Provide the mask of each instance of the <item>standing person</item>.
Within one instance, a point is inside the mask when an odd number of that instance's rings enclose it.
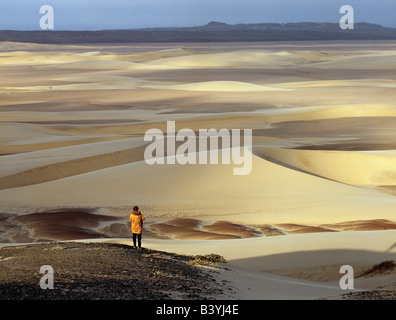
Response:
[[[130,215],[129,220],[131,223],[131,229],[133,236],[133,242],[135,249],[136,247],[136,237],[138,241],[138,247],[141,248],[141,244],[142,230],[143,222],[145,219],[144,217],[139,210],[139,206],[133,206],[133,211]]]

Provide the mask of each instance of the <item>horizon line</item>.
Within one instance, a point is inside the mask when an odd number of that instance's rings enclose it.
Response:
[[[24,29],[20,30],[16,29],[0,29],[0,31],[26,32],[46,31],[55,32],[59,31],[76,32],[86,32],[109,31],[124,31],[131,30],[129,31],[138,30],[142,30],[165,29],[178,29],[201,28],[210,25],[211,23],[215,23],[222,24],[227,26],[250,25],[261,25],[265,24],[272,25],[302,24],[306,23],[319,24],[340,24],[337,22],[324,22],[326,21],[318,22],[309,21],[291,22],[274,22],[242,23],[228,24],[230,23],[219,21],[214,21],[214,20],[202,25],[190,26],[174,26],[152,27],[146,27],[116,28],[94,29],[57,29],[55,28],[51,30],[44,30],[39,28],[37,29]],[[366,24],[380,27],[390,29],[396,29],[396,27],[392,27],[381,25],[381,24],[363,21],[353,23],[356,25],[362,24]]]

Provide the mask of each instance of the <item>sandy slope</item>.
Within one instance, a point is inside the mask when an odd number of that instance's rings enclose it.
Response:
[[[334,68],[338,69],[342,68],[355,69],[365,68],[366,69],[386,69],[386,70],[390,69],[394,70],[396,69],[395,58],[395,51],[386,54],[380,53],[369,53],[362,55],[343,57],[339,57],[331,61],[321,62],[316,64],[315,67],[326,68]]]
[[[135,148],[140,146],[146,144],[142,139],[136,138],[122,139],[118,141],[113,141],[95,142],[87,144],[73,146],[53,148],[37,151],[33,151],[27,154],[15,154],[4,157],[0,157],[0,165],[1,167],[0,176],[7,176],[47,165],[66,162],[81,158],[92,157],[121,151]]]
[[[286,89],[266,86],[243,82],[231,81],[206,81],[208,82],[193,83],[177,85],[171,85],[165,86],[157,85],[145,86],[149,88],[168,89],[174,90],[193,91],[202,91],[206,92],[210,91],[221,92],[246,92],[269,91],[289,91],[293,89]]]
[[[333,151],[307,150],[277,149],[270,148],[260,151],[260,154],[264,155],[277,162],[313,174],[329,179],[341,182],[347,184],[367,186],[386,185],[396,185],[396,158],[391,151],[379,154],[350,151]]]
[[[306,174],[274,164],[253,155],[252,174],[245,176],[233,176],[233,166],[220,164],[216,165],[147,165],[144,161],[104,169],[34,185],[17,188],[1,190],[2,204],[4,208],[94,207],[116,207],[129,206],[133,203],[138,203],[145,208],[147,216],[160,217],[185,216],[247,223],[309,223],[320,221],[324,223],[341,222],[347,220],[370,219],[378,218],[377,212],[381,211],[381,217],[392,220],[394,216],[395,197],[374,191],[346,185]],[[63,197],[64,190],[68,190],[68,198]],[[79,163],[72,162],[72,166]]]
[[[149,63],[150,65],[195,68],[220,67],[227,68],[241,68],[245,67],[250,68],[275,67],[288,65],[292,65],[304,62],[306,61],[297,54],[289,52],[257,52],[250,50],[245,51],[224,52],[216,53],[206,53],[202,54],[168,58],[151,61]]]

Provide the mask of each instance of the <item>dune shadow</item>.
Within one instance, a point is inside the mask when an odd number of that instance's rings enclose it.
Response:
[[[339,249],[335,250],[317,250],[285,253],[242,259],[229,260],[230,264],[243,267],[257,271],[272,273],[306,279],[324,280],[340,278],[339,270],[342,265],[350,265],[354,270],[356,276],[365,271],[370,267],[381,262],[389,260],[396,260],[396,253],[384,252],[376,252],[365,250],[358,250]]]

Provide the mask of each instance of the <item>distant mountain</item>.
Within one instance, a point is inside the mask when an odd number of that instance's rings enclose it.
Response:
[[[205,28],[226,28],[231,26],[223,22],[219,22],[213,21],[209,23],[206,25],[202,27]]]
[[[153,28],[91,31],[26,31],[0,30],[0,41],[8,41],[42,43],[119,43],[158,42],[230,42],[253,41],[285,41],[308,40],[396,40],[396,29],[368,23],[355,23],[354,29],[342,30],[338,23],[318,23],[308,22],[279,24],[279,23],[241,24],[233,25],[214,21],[202,26],[192,27]]]

